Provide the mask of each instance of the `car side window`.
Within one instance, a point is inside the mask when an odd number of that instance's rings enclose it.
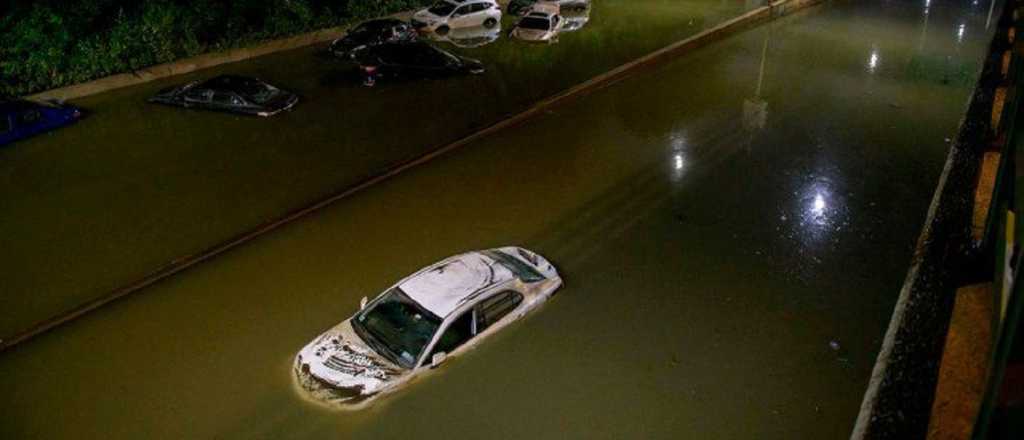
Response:
[[[471,12],[471,5],[466,5],[456,9],[453,15],[465,15]]]
[[[462,315],[454,320],[435,345],[431,353],[427,358],[428,363],[433,355],[441,352],[450,353],[472,338],[474,334],[473,311],[469,310]]]
[[[480,12],[486,9],[486,5],[483,3],[476,3],[469,6],[471,7],[471,12],[474,13]]]
[[[197,101],[206,102],[210,100],[211,91],[204,89],[194,89],[186,92],[185,98],[192,101]]]
[[[521,303],[523,298],[522,294],[512,291],[503,291],[481,302],[477,307],[477,333],[481,332],[505,316],[517,307]]]
[[[237,101],[237,97],[233,96],[232,94],[220,92],[215,92],[213,95],[213,103],[215,104],[228,106],[235,105]]]

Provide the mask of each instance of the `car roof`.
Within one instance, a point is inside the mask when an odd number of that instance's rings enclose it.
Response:
[[[448,53],[432,45],[422,41],[414,41],[410,42],[402,42],[386,43],[365,48],[362,52],[378,58],[387,63],[395,63],[400,64],[409,63],[414,61],[414,57],[426,54],[434,56],[441,56]]]
[[[401,282],[398,286],[403,292],[430,312],[440,317],[446,317],[464,303],[471,300],[488,288],[497,284],[514,279],[515,275],[508,269],[481,252],[472,252],[448,258],[424,269]]]
[[[264,85],[265,83],[257,79],[238,75],[222,75],[210,79],[201,83],[201,87],[233,92],[241,94],[246,94],[250,92],[253,85]]]
[[[560,8],[558,4],[554,4],[536,3],[530,10],[528,15],[542,14],[540,15],[554,15],[560,13]]]
[[[397,19],[389,19],[376,19],[367,21],[360,24],[356,26],[356,28],[363,27],[372,28],[370,29],[378,30],[389,27],[399,25],[405,25],[405,22]]]

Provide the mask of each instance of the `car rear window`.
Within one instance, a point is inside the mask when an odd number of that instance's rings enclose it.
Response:
[[[525,17],[520,21],[519,26],[520,27],[528,29],[545,30],[545,31],[550,29],[550,22],[546,19],[539,18],[535,17]]]
[[[525,282],[535,282],[544,280],[546,278],[527,264],[516,258],[507,254],[497,251],[485,251],[484,254],[493,259],[504,267],[511,271],[516,277]]]

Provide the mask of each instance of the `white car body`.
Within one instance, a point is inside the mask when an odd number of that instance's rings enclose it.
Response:
[[[544,2],[539,2],[531,8],[529,12],[522,17],[513,29],[510,34],[513,37],[521,40],[533,42],[555,42],[559,33],[565,24],[565,20],[560,14],[560,9],[558,5]],[[534,24],[546,21],[546,28],[526,25],[527,23]]]
[[[472,48],[484,46],[494,42],[500,38],[501,33],[499,27],[488,28],[481,26],[476,27],[452,29],[444,35],[440,35],[436,33],[430,33],[429,37],[432,41],[445,42],[461,48]]]
[[[435,32],[442,32],[453,29],[479,26],[494,27],[499,26],[502,15],[501,7],[494,0],[441,0],[433,6],[420,10],[413,15],[411,22],[414,28],[422,31]],[[446,13],[439,13],[441,6],[451,10]]]
[[[327,330],[302,349],[295,358],[293,368],[298,385],[318,401],[345,408],[357,409],[365,406],[374,398],[397,389],[449,359],[465,353],[487,337],[515,321],[550,298],[563,283],[557,271],[544,257],[519,247],[504,247],[453,256],[425,268],[402,280],[362,307],[356,315]],[[420,353],[394,352],[411,339],[416,343]],[[416,327],[430,330],[425,334],[416,333]],[[405,319],[396,325],[393,319]]]

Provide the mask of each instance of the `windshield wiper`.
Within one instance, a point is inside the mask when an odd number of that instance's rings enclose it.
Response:
[[[408,368],[406,365],[399,361],[395,353],[375,335],[371,329],[363,327],[363,325],[356,319],[351,322],[356,323],[352,327],[357,330],[357,334],[378,353],[389,359],[393,363],[399,366]]]

